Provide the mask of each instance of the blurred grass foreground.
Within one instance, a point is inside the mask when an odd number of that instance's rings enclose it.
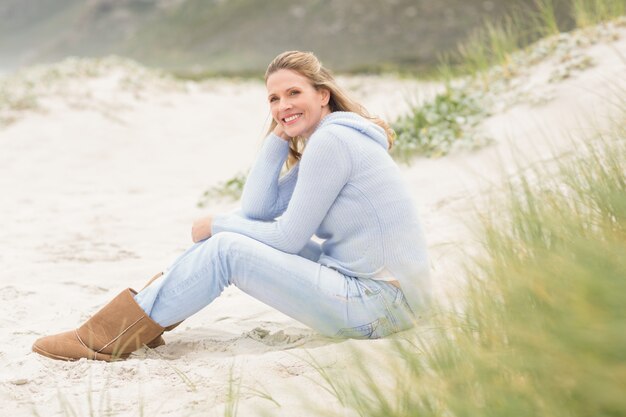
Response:
[[[483,255],[469,266],[468,281],[453,308],[440,308],[429,323],[395,340],[392,352],[378,352],[377,359],[386,362],[386,372],[377,374],[357,362],[358,371],[338,382],[335,377],[325,379],[342,405],[362,416],[503,416],[626,416],[626,310],[624,301],[626,293],[626,112],[610,133],[599,133],[579,148],[575,156],[560,157],[552,166],[544,165],[509,181],[506,200],[492,206],[492,214],[482,217]],[[626,100],[622,95],[622,107],[626,110]]]

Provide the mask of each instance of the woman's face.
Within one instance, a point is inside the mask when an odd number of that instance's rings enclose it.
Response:
[[[329,113],[328,103],[330,95],[329,91],[325,89],[316,90],[311,84],[307,78],[292,70],[282,69],[271,74],[267,80],[268,99],[272,116],[276,122],[282,127],[287,135],[291,137],[300,136],[307,138],[311,136],[321,119]]]

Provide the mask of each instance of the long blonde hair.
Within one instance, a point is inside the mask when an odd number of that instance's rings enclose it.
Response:
[[[390,150],[395,138],[395,133],[385,121],[375,116],[371,116],[363,106],[350,98],[344,90],[338,86],[331,72],[325,68],[314,54],[310,52],[288,51],[277,56],[269,65],[265,74],[265,83],[271,75],[282,68],[294,71],[307,78],[316,90],[325,89],[330,92],[329,107],[331,112],[339,111],[354,112],[370,120],[384,129],[386,133]],[[301,159],[305,144],[304,138],[294,137],[289,140],[289,156],[286,163],[287,170]],[[272,120],[268,133],[273,131],[276,126],[276,121]]]

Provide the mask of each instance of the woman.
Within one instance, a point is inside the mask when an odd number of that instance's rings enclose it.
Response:
[[[311,53],[293,51],[280,54],[268,67],[265,78],[273,121],[259,156],[250,173],[243,192],[240,211],[201,218],[192,227],[193,246],[184,253],[162,274],[156,277],[139,293],[127,288],[78,329],[36,340],[33,351],[52,358],[67,360],[83,358],[106,360],[124,358],[143,345],[154,347],[164,343],[161,335],[214,300],[226,286],[233,284],[252,296],[326,335],[342,337],[377,338],[412,327],[419,311],[427,305],[430,289],[425,245],[415,210],[397,167],[387,152],[393,141],[393,133],[384,121],[372,117],[340,89],[331,75]],[[289,172],[280,177],[281,168],[285,165]]]

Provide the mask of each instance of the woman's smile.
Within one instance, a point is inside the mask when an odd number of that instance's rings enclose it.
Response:
[[[296,114],[290,115],[283,118],[283,124],[288,125],[290,125],[296,122],[302,115],[302,113],[298,113]]]

